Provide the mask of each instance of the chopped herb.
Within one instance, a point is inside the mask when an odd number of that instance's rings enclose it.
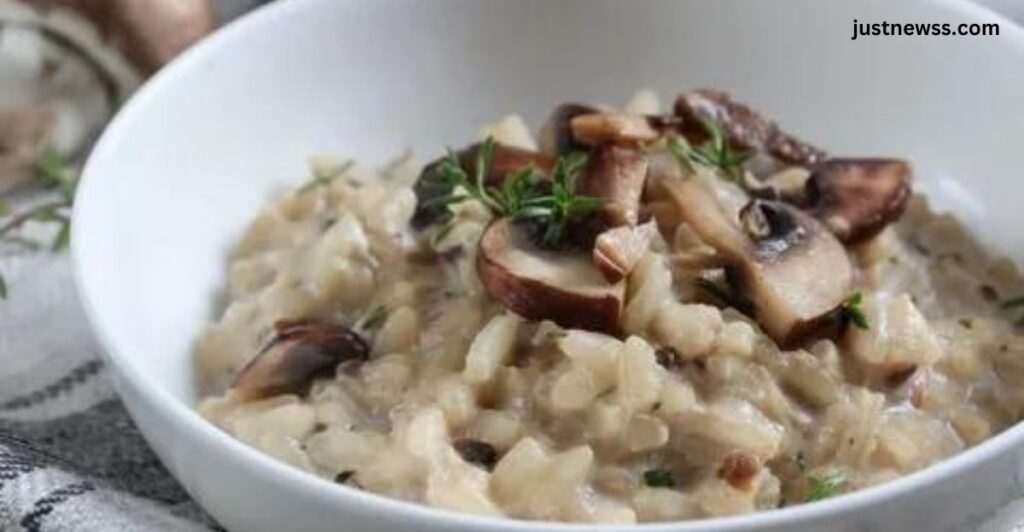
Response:
[[[823,476],[813,476],[809,478],[809,490],[805,501],[808,502],[820,501],[840,494],[843,487],[847,481],[846,477],[841,471],[836,471]]]
[[[973,328],[973,321],[970,319],[960,319],[958,322],[960,326],[968,330],[974,329]]]
[[[651,469],[644,472],[643,475],[644,484],[650,487],[659,487],[670,488],[675,486],[675,479],[671,472],[665,469],[658,468],[660,469]]]
[[[854,324],[857,327],[863,330],[869,330],[869,323],[862,309],[863,295],[861,292],[856,292],[844,301],[840,308],[840,314],[844,320]]]
[[[520,201],[518,210],[509,211],[515,221],[533,220],[540,223],[545,228],[541,240],[542,245],[555,246],[562,240],[567,223],[575,217],[598,209],[602,204],[602,199],[595,197],[574,195],[575,182],[586,163],[587,157],[579,153],[573,153],[559,159],[554,168],[551,186],[551,195],[539,195]]]
[[[1024,306],[1024,296],[1019,296],[1003,301],[1001,304],[1002,308],[1007,309],[1011,309],[1020,307]]]
[[[697,287],[704,291],[717,300],[726,305],[734,308],[742,313],[749,315],[753,313],[753,303],[748,299],[742,295],[736,293],[732,290],[721,286],[708,278],[702,277],[698,277],[696,281]]]
[[[41,152],[35,164],[35,173],[38,180],[48,188],[57,189],[65,199],[70,201],[73,197],[77,183],[77,177],[69,162],[52,144],[48,144]]]
[[[447,220],[442,224],[438,226],[430,238],[430,243],[432,247],[438,246],[451,232],[454,228],[455,223],[451,220]]]
[[[710,138],[701,145],[694,148],[684,137],[674,136],[669,139],[668,147],[681,166],[692,171],[695,165],[719,169],[726,177],[735,182],[742,183],[744,170],[743,166],[752,154],[748,152],[737,152],[728,142],[717,124],[710,120],[700,119],[701,123]]]
[[[49,247],[55,253],[68,247],[71,230],[70,209],[73,202],[77,184],[77,173],[71,164],[52,144],[48,144],[40,153],[35,163],[35,178],[42,186],[56,191],[59,197],[50,201],[39,203],[18,211],[5,202],[0,201],[0,242],[20,246],[29,251],[34,251],[43,247],[40,243],[21,234],[23,227],[29,223],[51,224],[57,227]],[[9,290],[4,280],[0,275],[0,299],[6,299]]]
[[[354,326],[354,328],[365,331],[368,330],[373,329],[381,325],[388,316],[388,310],[384,305],[380,305],[373,308],[366,313],[358,320]]]
[[[559,158],[555,165],[550,183],[544,182],[540,173],[532,166],[527,166],[508,176],[502,187],[488,186],[486,180],[494,148],[494,139],[489,137],[483,141],[477,154],[476,171],[472,177],[462,166],[456,154],[450,150],[438,170],[441,182],[452,192],[426,200],[421,207],[449,207],[470,200],[478,201],[488,208],[494,216],[509,216],[518,222],[528,221],[542,227],[540,242],[548,247],[557,245],[563,238],[567,224],[573,219],[599,208],[603,202],[600,198],[575,194],[575,182],[585,166],[587,159],[586,154],[572,153]],[[452,214],[449,209],[448,215],[441,219],[448,224]]]
[[[355,471],[351,470],[347,470],[339,473],[335,476],[334,481],[339,484],[345,484],[355,475]]]

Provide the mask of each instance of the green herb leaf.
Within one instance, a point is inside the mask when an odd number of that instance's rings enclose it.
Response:
[[[657,469],[651,469],[644,472],[643,477],[644,483],[649,487],[659,487],[670,488],[675,486],[675,482],[674,477],[670,471],[661,468]]]
[[[6,300],[8,297],[8,289],[6,281],[3,275],[0,273],[0,300]]]
[[[1001,303],[1002,308],[1006,309],[1010,309],[1024,306],[1024,296],[1020,296],[1012,298],[1006,300]]]
[[[449,219],[437,228],[431,237],[430,240],[431,245],[436,247],[438,245],[449,235],[454,228],[454,222]]]
[[[840,471],[836,471],[823,476],[813,476],[809,478],[809,490],[805,502],[811,502],[818,501],[832,497],[840,494],[847,481],[846,476]]]
[[[45,187],[58,189],[64,197],[70,200],[74,194],[77,182],[76,176],[68,160],[51,144],[47,144],[41,152],[35,164],[36,176]]]
[[[846,299],[840,308],[840,313],[842,317],[852,323],[860,329],[865,330],[869,330],[869,323],[862,309],[863,296],[861,292],[857,292]]]
[[[382,305],[378,305],[367,312],[358,320],[354,327],[364,331],[373,329],[383,324],[389,313],[388,309]]]
[[[700,146],[694,147],[684,138],[680,136],[674,136],[669,139],[668,146],[669,150],[684,169],[692,172],[696,165],[717,169],[729,179],[742,184],[744,170],[743,166],[753,153],[748,152],[740,152],[733,149],[716,123],[706,119],[700,119],[701,124],[710,138]]]
[[[706,292],[714,298],[726,305],[734,308],[742,313],[749,315],[753,314],[753,303],[745,297],[728,288],[723,287],[711,280],[704,277],[698,277],[696,281],[697,287]]]
[[[477,154],[476,171],[471,180],[469,174],[461,165],[456,154],[451,149],[438,168],[439,181],[452,190],[447,194],[423,202],[425,207],[446,207],[472,199],[479,201],[491,211],[494,216],[510,216],[517,221],[529,220],[540,225],[543,245],[556,246],[563,238],[567,224],[573,219],[598,209],[604,202],[598,197],[575,195],[575,182],[588,161],[584,153],[570,153],[558,159],[552,172],[550,183],[543,183],[539,172],[531,164],[509,175],[501,187],[489,186],[486,181],[495,145],[493,138],[489,137],[482,142]],[[446,223],[450,223],[451,211],[440,219]]]
[[[59,221],[59,228],[51,244],[51,251],[56,252],[62,251],[68,247],[70,242],[70,219],[64,218]]]

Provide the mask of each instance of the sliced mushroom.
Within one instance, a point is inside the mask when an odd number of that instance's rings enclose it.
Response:
[[[315,377],[329,373],[338,364],[344,361],[366,359],[370,350],[368,343],[359,335],[340,323],[314,319],[284,320],[275,323],[276,336],[262,351],[239,372],[232,385],[236,397],[243,400],[259,399],[286,393],[305,393]]]
[[[581,115],[571,118],[570,123],[571,135],[576,142],[593,147],[609,144],[620,144],[633,145],[657,140],[661,134],[652,125],[650,119],[644,116],[624,113],[594,113]]]
[[[849,296],[853,273],[849,257],[841,244],[821,223],[791,205],[777,201],[753,200],[736,215],[725,210],[708,183],[696,180],[665,182],[665,184],[683,218],[705,242],[715,248],[725,261],[730,283],[753,304],[755,318],[766,332],[782,345],[790,346],[816,331]]]
[[[617,335],[620,331],[620,320],[625,290],[625,282],[609,283],[587,253],[550,251],[537,247],[524,229],[514,224],[506,217],[490,223],[480,240],[477,264],[478,274],[488,293],[516,313],[530,320],[551,320],[564,327],[594,330]]]
[[[808,209],[845,243],[861,242],[874,236],[888,224],[901,216],[911,195],[911,167],[904,161],[895,159],[831,159],[815,165],[806,186],[805,192]]]
[[[796,166],[791,166],[775,172],[762,179],[756,177],[748,171],[744,177],[744,188],[752,195],[760,198],[781,200],[798,205],[803,205],[806,201],[806,189],[811,173],[807,168]]]
[[[540,131],[538,143],[541,152],[553,157],[573,151],[580,151],[586,149],[574,139],[571,127],[571,121],[577,116],[604,112],[607,108],[577,103],[566,103],[558,106],[546,119]]]
[[[810,165],[822,160],[826,154],[821,150],[785,133],[772,121],[764,117],[746,105],[735,101],[725,92],[707,89],[702,89],[680,95],[675,102],[675,113],[683,118],[682,133],[692,142],[702,142],[707,139],[707,134],[700,120],[708,120],[718,125],[729,142],[738,149],[766,152],[786,164]]]
[[[542,153],[495,143],[486,177],[486,184],[496,186],[503,184],[505,178],[510,174],[532,165],[545,174],[553,167],[553,159]],[[411,223],[414,228],[421,229],[436,221],[445,211],[444,206],[429,206],[424,203],[432,198],[443,197],[451,193],[451,186],[441,181],[438,171],[444,159],[439,159],[427,165],[423,170],[414,186],[414,191],[417,198],[417,207]],[[476,171],[477,160],[481,144],[476,143],[458,152],[457,157],[463,168],[472,176]]]
[[[636,147],[605,145],[594,150],[578,186],[579,194],[599,197],[604,200],[601,216],[609,226],[634,225],[638,222],[641,197],[647,175],[648,161],[647,156]]]
[[[657,230],[654,221],[638,226],[621,226],[610,229],[598,235],[593,248],[593,262],[609,282],[615,283],[626,277],[644,256]]]

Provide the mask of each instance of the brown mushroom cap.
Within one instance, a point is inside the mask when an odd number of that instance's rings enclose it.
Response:
[[[232,386],[236,397],[243,400],[259,399],[286,393],[304,393],[315,377],[328,373],[339,363],[348,360],[364,360],[368,356],[369,346],[364,339],[343,324],[315,319],[283,320],[275,323],[276,337],[237,374]]]
[[[565,103],[556,107],[545,121],[540,131],[538,142],[539,148],[542,153],[554,157],[574,151],[581,151],[585,149],[573,136],[571,125],[572,119],[578,116],[604,112],[606,108],[591,105],[575,103]]]
[[[832,231],[843,243],[857,243],[873,237],[887,225],[901,216],[911,195],[911,172],[909,164],[902,160],[875,158],[848,158],[823,161],[812,168],[812,173],[806,185],[805,193],[808,209]]]
[[[634,145],[656,140],[660,137],[661,133],[651,125],[651,120],[644,116],[626,113],[611,112],[601,113],[581,114],[570,119],[571,136],[576,142],[593,147],[609,144],[619,144]]]
[[[715,248],[726,261],[729,280],[753,305],[755,318],[770,336],[784,346],[792,345],[816,330],[849,295],[853,276],[852,264],[843,246],[821,223],[793,206],[777,201],[753,200],[737,214],[726,212],[708,184],[694,179],[665,182],[666,188],[679,209],[681,217],[696,231],[705,242]]]
[[[524,230],[516,225],[507,217],[492,222],[481,237],[477,262],[478,275],[490,295],[521,316],[533,320],[551,320],[566,328],[580,328],[615,334],[620,334],[620,320],[625,292],[625,282],[609,283],[593,263],[589,254],[577,252],[560,252],[541,249],[534,244]]]
[[[487,185],[501,186],[508,175],[532,165],[543,173],[549,173],[554,163],[553,159],[545,154],[501,144],[495,142],[485,181]],[[438,170],[444,158],[433,161],[424,168],[413,189],[417,199],[417,207],[411,222],[413,228],[421,229],[429,225],[445,213],[444,206],[428,206],[424,204],[427,200],[451,194],[451,187],[439,179]],[[461,166],[472,176],[476,171],[477,160],[481,143],[474,143],[456,154]]]
[[[636,147],[606,145],[593,150],[585,171],[578,184],[578,194],[598,197],[604,200],[601,212],[602,219],[611,227],[622,225],[635,225],[638,220],[641,200],[647,175],[648,157]]]
[[[787,164],[810,165],[822,160],[826,155],[823,151],[786,133],[779,128],[776,123],[764,117],[746,105],[733,100],[727,93],[709,89],[701,89],[678,96],[674,106],[675,113],[683,119],[681,132],[690,142],[699,143],[707,139],[707,133],[699,120],[708,120],[718,125],[729,143],[738,149],[765,152],[782,162]]]

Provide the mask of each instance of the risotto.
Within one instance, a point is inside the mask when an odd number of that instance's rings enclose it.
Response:
[[[680,95],[666,113],[653,93],[640,92],[622,109],[576,104],[558,106],[535,138],[520,118],[512,115],[484,128],[479,142],[422,166],[409,154],[380,169],[316,159],[311,181],[270,204],[253,220],[229,259],[225,309],[197,340],[195,352],[202,415],[239,440],[285,463],[346,486],[455,511],[523,519],[617,523],[680,520],[745,513],[810,502],[875,485],[928,466],[987,439],[1020,419],[1024,408],[1024,342],[1017,326],[1024,287],[1012,262],[988,255],[951,215],[934,213],[912,190],[910,165],[900,159],[837,157],[798,139],[722,92],[701,89]]]

